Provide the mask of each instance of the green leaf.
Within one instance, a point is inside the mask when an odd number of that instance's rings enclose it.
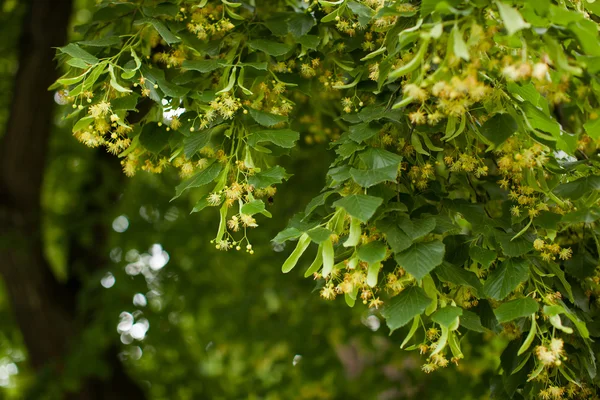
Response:
[[[460,319],[460,325],[465,328],[473,331],[482,333],[486,331],[486,328],[482,325],[480,316],[473,312],[467,310],[463,310],[463,313]]]
[[[528,261],[523,259],[511,258],[506,260],[496,269],[495,269],[487,279],[484,285],[483,290],[484,294],[490,298],[497,300],[502,300],[515,290],[518,285],[529,277],[529,270]]]
[[[410,237],[400,229],[399,225],[394,221],[387,219],[385,219],[377,222],[377,229],[384,233],[386,241],[391,248],[394,253],[398,253],[403,251],[407,249],[412,245],[412,241]]]
[[[476,290],[477,293],[481,293],[482,289],[482,285],[475,273],[447,262],[445,262],[435,269],[436,274],[442,281],[449,282],[461,286],[468,286]]]
[[[370,264],[381,262],[385,258],[387,251],[387,246],[383,242],[377,241],[373,241],[359,247],[357,254],[360,259]]]
[[[360,194],[354,194],[343,198],[333,203],[334,206],[344,208],[349,215],[358,219],[365,224],[374,214],[378,207],[382,204],[383,200],[382,198]]]
[[[116,98],[111,101],[111,108],[113,111],[122,110],[135,110],[137,105],[138,100],[140,96],[136,92],[128,95]]]
[[[397,167],[402,160],[402,157],[398,155],[383,149],[379,148],[368,147],[368,148],[359,154],[361,161],[370,169],[374,169],[383,168],[391,166]]]
[[[443,262],[445,251],[445,246],[441,241],[437,240],[436,241],[421,243],[415,243],[408,249],[395,255],[395,259],[398,265],[403,268],[414,277],[419,280]]]
[[[222,60],[214,59],[207,59],[203,60],[185,60],[182,64],[182,68],[184,69],[198,71],[202,73],[207,73],[215,70],[222,67]]]
[[[431,216],[423,218],[411,220],[409,217],[405,216],[400,219],[400,228],[407,234],[410,239],[414,241],[422,238],[434,230],[436,225],[436,218]]]
[[[121,41],[119,37],[117,36],[108,36],[103,38],[78,42],[79,45],[94,47],[109,47],[119,45]]]
[[[289,240],[296,239],[301,236],[303,232],[293,227],[289,227],[278,233],[275,238],[272,239],[272,243],[273,242],[277,244],[282,244]]]
[[[363,142],[378,134],[380,127],[370,126],[370,124],[365,122],[366,123],[361,123],[356,125],[352,125],[349,130],[349,137],[356,142],[359,143]]]
[[[295,249],[286,260],[282,266],[282,272],[287,273],[291,271],[296,265],[299,259],[305,251],[308,246],[311,242],[310,237],[305,232],[300,238]]]
[[[456,24],[452,30],[453,49],[455,56],[463,59],[468,62],[470,59],[469,51],[467,45],[464,40],[461,31]]]
[[[214,181],[217,177],[223,168],[222,164],[218,162],[214,162],[206,168],[196,173],[191,177],[184,181],[176,187],[176,194],[172,200],[176,199],[184,192],[189,189],[194,188],[200,187],[208,184]]]
[[[484,268],[488,268],[491,264],[497,257],[497,253],[495,251],[487,249],[478,246],[474,246],[469,249],[469,254],[472,259],[483,266]]]
[[[305,35],[316,25],[316,21],[312,15],[303,13],[295,13],[287,20],[287,24],[288,30],[295,38],[299,38]]]
[[[181,39],[172,33],[163,23],[153,18],[150,22],[163,39],[170,45],[181,42]]]
[[[180,98],[186,95],[190,90],[190,89],[171,83],[164,79],[157,79],[157,83],[166,96],[176,98]]]
[[[183,139],[184,149],[184,154],[186,158],[190,159],[198,151],[204,147],[209,143],[211,137],[212,129],[208,129],[206,130],[193,133]]]
[[[93,125],[94,119],[92,116],[86,116],[81,119],[75,123],[72,129],[73,132],[76,132],[88,129],[89,125]]]
[[[431,301],[431,299],[425,294],[424,290],[418,287],[413,286],[404,290],[397,296],[393,297],[383,309],[381,313],[386,320],[387,325],[390,330],[390,334],[395,330],[405,325],[409,322],[416,316],[423,313]]]
[[[290,51],[293,47],[293,45],[282,43],[264,39],[255,39],[248,42],[249,47],[254,50],[262,51],[269,55],[274,56],[280,56],[285,54]]]
[[[514,239],[514,234],[497,231],[496,230],[495,235],[497,240],[499,241],[504,254],[510,257],[518,257],[524,255],[533,250],[533,244],[522,236]]]
[[[455,324],[457,318],[458,318],[463,314],[463,310],[461,308],[452,306],[447,306],[440,309],[434,313],[431,317],[432,321],[437,323],[442,326],[449,328],[450,326]]]
[[[529,297],[525,297],[506,302],[500,305],[494,312],[498,320],[498,322],[503,323],[511,321],[515,319],[528,316],[539,311],[539,304],[533,299]]]
[[[589,120],[583,125],[585,130],[589,136],[595,140],[598,140],[600,137],[600,118],[598,118],[594,120]]]
[[[370,21],[374,14],[373,10],[365,5],[357,2],[353,0],[347,1],[347,6],[351,9],[353,13],[357,15],[360,26],[366,27]]]
[[[512,35],[520,30],[529,28],[530,24],[525,22],[519,11],[504,3],[500,1],[495,1],[498,8],[505,27],[509,35]]]
[[[299,138],[299,133],[288,129],[280,129],[276,130],[263,130],[252,133],[248,138],[248,144],[253,147],[260,143],[265,142],[269,142],[283,148],[290,148],[294,147],[295,143]]]
[[[591,175],[586,177],[580,178],[574,181],[566,183],[560,185],[553,191],[557,196],[561,197],[565,197],[574,200],[576,200],[595,191],[600,191],[600,176],[595,175]]]
[[[551,134],[556,138],[560,136],[560,126],[557,121],[552,118],[543,111],[527,101],[525,101],[521,106],[525,113],[526,118],[534,129],[538,129],[542,131],[547,132]]]
[[[368,188],[383,182],[390,181],[395,181],[397,176],[398,168],[397,166],[388,166],[388,167],[366,170],[362,170],[351,168],[350,174],[356,183],[365,188]]]
[[[249,215],[251,216],[255,214],[261,213],[265,211],[265,205],[263,201],[261,200],[254,200],[252,201],[244,204],[241,208],[240,212],[243,214]]]
[[[517,123],[513,117],[508,114],[496,114],[482,125],[480,129],[481,134],[497,147],[503,143],[517,131],[518,127]]]
[[[307,231],[307,232],[310,237],[315,243],[320,244],[326,240],[330,240],[329,239],[332,233],[330,230],[322,227],[317,227]]]
[[[314,35],[306,35],[296,39],[298,43],[299,43],[303,46],[309,49],[316,50],[319,45],[321,41],[321,40],[320,36]]]
[[[71,43],[66,46],[59,48],[58,50],[74,58],[84,60],[87,64],[94,65],[99,62],[99,59],[86,51],[82,49],[76,44]]]
[[[254,120],[261,125],[268,127],[271,127],[277,124],[287,121],[287,117],[266,112],[257,110],[249,107],[249,113]]]
[[[167,145],[169,140],[170,134],[163,128],[154,123],[146,123],[143,127],[142,131],[140,135],[140,143],[148,150],[154,153],[160,153]]]
[[[261,172],[255,174],[249,177],[248,183],[253,186],[257,189],[261,189],[272,185],[282,183],[282,181],[287,179],[293,175],[287,174],[284,168],[278,165],[273,167]]]

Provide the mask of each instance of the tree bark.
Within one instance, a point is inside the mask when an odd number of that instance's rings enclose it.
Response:
[[[76,310],[77,292],[81,285],[63,285],[56,280],[44,255],[41,225],[41,193],[53,115],[53,94],[46,89],[57,77],[53,49],[65,43],[73,0],[31,0],[24,20],[20,45],[19,67],[15,80],[9,120],[0,147],[0,269],[14,313],[28,351],[28,361],[37,372],[49,366],[58,374],[69,352],[75,350],[70,348],[84,327],[79,326]],[[143,391],[127,376],[117,356],[118,349],[115,345],[106,352],[104,359],[111,367],[112,373],[107,381],[96,378],[84,380],[77,392],[68,394],[67,398],[84,400],[107,399],[144,399]],[[92,256],[79,247],[77,257]],[[99,214],[103,210],[92,210]]]

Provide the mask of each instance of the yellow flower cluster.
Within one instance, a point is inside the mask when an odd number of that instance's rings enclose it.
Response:
[[[218,5],[216,6],[210,3],[201,8],[196,8],[189,17],[189,21],[186,26],[187,30],[197,36],[201,40],[209,40],[221,38],[226,33],[234,29],[235,25],[227,18],[222,17],[223,15],[223,5]]]
[[[559,244],[554,243],[550,244],[547,243],[542,239],[539,238],[534,241],[533,245],[535,250],[541,253],[541,256],[544,261],[552,261],[556,260],[556,255],[562,260],[566,260],[570,259],[573,253],[571,248],[561,248]]]

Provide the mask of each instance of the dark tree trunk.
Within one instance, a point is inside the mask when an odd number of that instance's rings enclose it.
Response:
[[[20,45],[19,68],[15,79],[11,110],[5,134],[0,145],[0,269],[14,313],[28,351],[28,360],[35,370],[49,367],[58,374],[69,351],[77,351],[70,347],[85,327],[81,327],[75,311],[79,284],[62,285],[55,278],[44,255],[41,231],[41,192],[53,112],[53,95],[46,89],[56,78],[53,48],[64,44],[72,6],[72,0],[31,0],[23,24]],[[106,381],[98,378],[84,380],[78,392],[69,394],[68,399],[94,400],[107,399],[144,399],[143,391],[126,375],[117,356],[118,349],[115,345],[107,351],[103,361],[111,366],[112,374]],[[77,246],[70,256],[95,260],[93,253]],[[97,260],[96,267],[103,267],[103,260]],[[97,216],[104,210],[92,209]]]

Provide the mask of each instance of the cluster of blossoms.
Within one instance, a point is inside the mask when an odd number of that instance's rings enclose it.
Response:
[[[573,253],[571,247],[565,248],[561,248],[559,244],[554,243],[550,244],[547,243],[542,239],[539,238],[534,241],[533,245],[536,251],[540,252],[541,256],[544,261],[552,261],[556,260],[556,255],[562,260],[566,260],[570,259]]]
[[[186,26],[187,30],[195,35],[199,39],[204,41],[217,39],[222,37],[228,32],[234,29],[235,25],[227,18],[223,17],[224,12],[223,5],[218,5],[208,4],[203,7],[193,9],[189,16],[185,16],[186,12],[185,7],[180,10],[184,15],[183,19],[188,19],[188,22]]]
[[[93,148],[101,146],[105,146],[108,152],[116,155],[128,148],[131,143],[131,139],[126,135],[131,131],[131,127],[123,123],[118,115],[111,112],[111,104],[107,101],[102,101],[92,105],[88,109],[89,116],[94,119],[89,125],[82,129],[74,131],[74,137],[87,146]]]
[[[440,368],[446,368],[451,362],[457,365],[460,359],[459,357],[452,357],[449,361],[447,357],[441,352],[428,356],[427,360],[428,361],[421,366],[422,371],[426,373],[430,373],[435,371]],[[426,354],[435,350],[439,344],[440,337],[441,337],[439,328],[432,327],[425,331],[425,341],[418,346],[420,354]]]

